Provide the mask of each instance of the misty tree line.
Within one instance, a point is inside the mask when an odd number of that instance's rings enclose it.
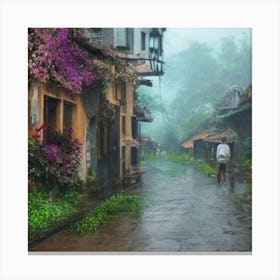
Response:
[[[137,90],[137,101],[140,107],[147,107],[156,117],[153,123],[144,126],[143,131],[145,135],[152,137],[153,140],[160,143],[169,151],[177,151],[185,140],[200,130],[216,124],[216,119],[214,115],[215,109],[223,99],[227,90],[233,85],[237,85],[245,91],[247,87],[251,84],[251,39],[244,32],[242,40],[238,43],[234,37],[230,36],[222,39],[218,49],[211,48],[205,43],[194,41],[189,43],[185,50],[169,58],[166,62],[165,74],[163,78],[162,89],[165,95],[171,95],[173,98],[169,101],[162,101],[159,95],[146,87],[142,87]]]

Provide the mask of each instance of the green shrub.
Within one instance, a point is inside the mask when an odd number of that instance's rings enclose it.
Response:
[[[31,190],[33,191],[28,192],[28,231],[29,239],[34,237],[38,232],[51,226],[55,224],[65,218],[77,212],[76,206],[78,205],[81,199],[79,193],[75,191],[71,190],[67,192],[62,193],[58,196],[56,200],[51,203],[49,203],[48,197],[47,193],[36,190]]]
[[[192,163],[193,166],[198,170],[204,174],[208,176],[212,175],[217,173],[216,168],[213,167],[209,164],[201,160],[194,160]]]
[[[68,190],[64,191],[60,193],[58,198],[59,200],[64,201],[68,203],[76,206],[76,205],[80,204],[81,200],[81,197],[80,190],[77,190],[77,188],[73,187]]]
[[[243,143],[243,147],[242,152],[240,156],[241,167],[244,169],[251,169],[252,167],[252,140],[249,136]]]
[[[90,214],[86,216],[80,221],[70,227],[70,229],[80,234],[83,234],[96,231],[101,226],[111,219],[113,216],[118,214],[122,212],[134,212],[138,213],[142,208],[145,205],[138,195],[127,195],[122,193],[118,193],[120,194],[115,195],[108,199],[99,206]]]
[[[98,194],[102,192],[104,188],[105,187],[101,185],[96,181],[96,177],[94,176],[87,176],[87,184],[90,194],[94,195]]]
[[[250,183],[251,184],[247,184],[247,189],[245,194],[239,195],[234,199],[236,200],[234,200],[236,204],[240,205],[245,204],[250,204],[251,206],[252,202],[252,184]]]
[[[189,155],[185,153],[181,154],[168,154],[160,156],[155,156],[157,155],[151,154],[145,158],[147,158],[147,160],[153,160],[168,161],[176,163],[189,164],[190,164],[195,168],[200,171],[204,174],[208,176],[212,175],[217,173],[216,168],[205,162],[201,160],[195,160]]]

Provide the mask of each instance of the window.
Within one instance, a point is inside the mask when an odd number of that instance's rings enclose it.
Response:
[[[126,82],[122,81],[120,83],[121,99],[121,105],[126,105]]]
[[[102,28],[89,28],[87,34],[88,32],[88,36],[92,42],[99,44],[102,44],[103,40],[103,35]]]
[[[57,122],[58,106],[59,100],[57,99],[46,96],[44,98],[44,123],[47,123],[51,124],[52,128],[57,129]]]
[[[138,124],[136,118],[137,117],[133,117],[131,118],[132,134],[132,138],[135,139],[136,139],[138,135],[137,131],[138,133],[137,129],[138,131]]]
[[[124,116],[122,116],[122,135],[125,136],[126,134],[126,117]]]
[[[128,36],[127,29],[125,28],[117,28],[117,34],[116,43],[116,47],[125,48],[129,47],[128,46]]]
[[[138,162],[138,151],[136,147],[131,147],[131,164],[134,166],[136,166]]]
[[[63,131],[67,131],[70,128],[72,128],[73,114],[73,104],[69,102],[64,101],[63,120]]]
[[[141,50],[145,50],[146,48],[146,36],[145,32],[141,32]]]

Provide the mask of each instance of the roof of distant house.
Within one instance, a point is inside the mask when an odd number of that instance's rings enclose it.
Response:
[[[229,129],[226,130],[218,134],[213,135],[208,137],[204,139],[204,141],[209,142],[221,142],[221,139],[225,137],[227,138],[231,138],[232,137],[236,134],[233,130]]]
[[[208,132],[209,133],[207,129],[205,130],[203,130],[196,134],[187,141],[186,142],[182,144],[182,147],[186,149],[193,148],[193,141],[198,140],[204,139],[208,136]]]

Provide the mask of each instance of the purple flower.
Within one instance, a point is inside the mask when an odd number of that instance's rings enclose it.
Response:
[[[54,162],[58,160],[59,158],[59,153],[60,149],[58,145],[57,145],[51,144],[53,145],[46,145],[43,149],[44,154],[49,162]]]
[[[29,68],[29,73],[38,81],[45,82],[53,78],[58,84],[71,91],[77,93],[81,93],[83,84],[90,85],[95,78],[92,73],[93,69],[93,64],[89,54],[78,46],[71,38],[69,29],[65,28],[36,28],[29,36],[29,48],[30,52],[29,57],[30,63],[28,64]]]

